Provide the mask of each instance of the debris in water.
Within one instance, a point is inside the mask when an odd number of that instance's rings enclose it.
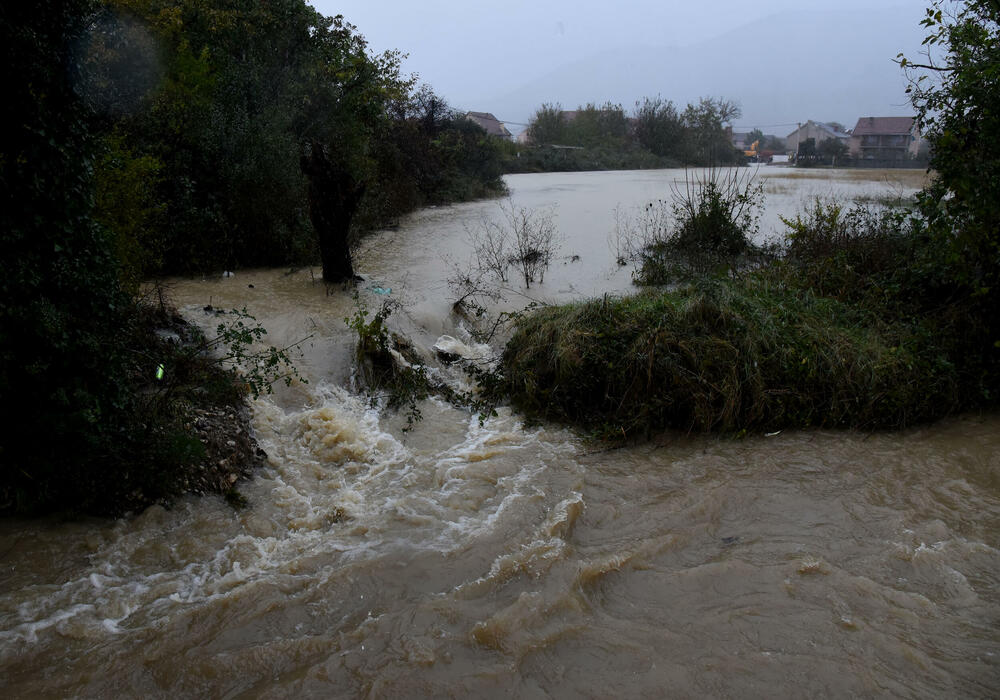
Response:
[[[819,558],[809,556],[802,560],[797,570],[800,575],[827,574],[828,572],[828,568],[823,560]]]

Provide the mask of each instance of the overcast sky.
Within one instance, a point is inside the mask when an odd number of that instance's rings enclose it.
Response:
[[[904,93],[905,80],[891,60],[901,51],[915,57],[925,30],[919,26],[926,0],[839,0],[835,3],[786,0],[694,0],[685,3],[665,1],[520,0],[486,3],[456,0],[391,1],[366,0],[312,0],[322,14],[343,14],[367,39],[372,50],[398,49],[408,55],[404,70],[416,74],[455,107],[490,112],[509,122],[526,122],[541,102],[559,102],[567,110],[584,103],[610,100],[631,109],[637,98],[659,94],[681,106],[705,94],[737,100],[744,108],[737,126],[764,126],[767,133],[787,134],[786,125],[808,120],[836,120],[852,127],[858,117],[912,114]]]

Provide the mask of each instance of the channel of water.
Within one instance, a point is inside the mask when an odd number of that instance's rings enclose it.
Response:
[[[804,431],[738,440],[668,434],[631,448],[604,450],[557,426],[527,427],[507,409],[487,422],[434,398],[422,403],[423,420],[405,432],[406,420],[351,391],[353,340],[343,321],[356,308],[352,293],[315,282],[316,270],[238,270],[233,278],[169,281],[170,294],[190,319],[210,324],[201,307],[246,308],[269,329],[269,342],[285,344],[307,338],[296,361],[306,380],[253,403],[253,423],[269,465],[240,489],[251,505],[238,513],[215,497],[191,497],[115,521],[6,521],[0,525],[0,689],[5,697],[89,696],[328,697],[500,696],[535,697],[997,697],[1000,687],[1000,416],[963,416],[899,433]],[[508,177],[515,205],[551,209],[563,243],[544,285],[509,293],[511,306],[535,299],[558,302],[630,290],[630,269],[617,267],[608,243],[616,208],[666,196],[683,171],[525,175]],[[374,308],[387,288],[403,307],[389,319],[425,352],[445,334],[477,350],[452,306],[449,272],[471,254],[466,231],[497,210],[493,201],[424,210],[366,241],[358,257],[361,299]],[[767,193],[762,237],[817,196],[850,198],[918,188],[920,174],[761,169]],[[447,367],[434,365],[447,381],[462,381]]]

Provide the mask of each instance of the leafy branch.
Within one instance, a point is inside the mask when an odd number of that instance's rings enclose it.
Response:
[[[255,399],[262,394],[273,393],[273,385],[280,381],[289,387],[294,380],[307,383],[289,357],[289,352],[311,338],[312,334],[281,348],[272,346],[258,347],[267,332],[245,308],[228,312],[234,319],[227,322],[220,322],[216,328],[216,337],[192,348],[195,354],[213,354],[224,348],[215,360],[219,364],[237,372]]]

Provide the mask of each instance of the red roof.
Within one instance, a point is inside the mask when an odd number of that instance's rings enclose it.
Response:
[[[864,117],[859,119],[853,131],[853,136],[866,135],[891,135],[910,134],[913,128],[914,122],[914,117]]]
[[[474,112],[469,111],[466,116],[484,129],[491,135],[509,138],[511,135],[503,123],[498,120],[492,113]]]

